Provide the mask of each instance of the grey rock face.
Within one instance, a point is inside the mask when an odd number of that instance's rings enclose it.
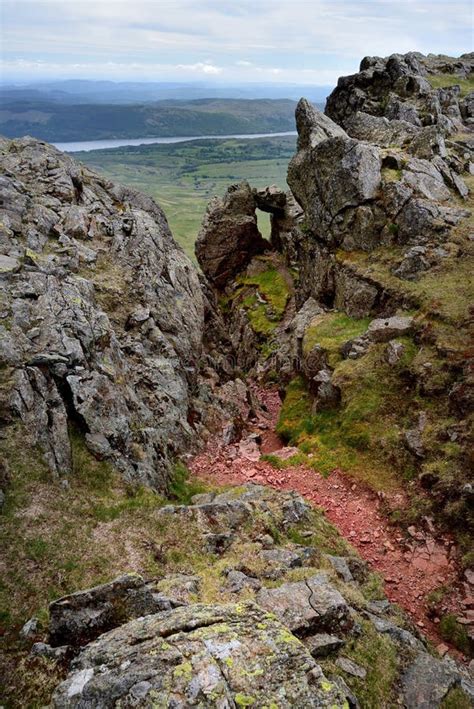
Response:
[[[439,129],[453,132],[461,124],[462,114],[467,118],[469,112],[466,101],[461,102],[459,87],[455,87],[456,75],[465,76],[472,72],[474,63],[474,54],[467,54],[458,58],[410,53],[405,55],[394,54],[387,58],[375,57],[367,57],[362,60],[359,73],[340,78],[337,86],[327,100],[326,109],[327,115],[350,132],[353,115],[360,111],[375,117],[385,117],[393,121],[403,121],[420,130],[423,126],[436,125]],[[453,74],[453,88],[433,89],[429,82],[430,75],[440,74]]]
[[[125,574],[108,583],[58,599],[50,604],[49,638],[52,646],[69,645],[81,645],[94,639],[104,632],[132,618],[174,608],[183,604],[183,602],[159,593],[153,584],[148,584],[137,574]]]
[[[393,316],[388,318],[381,318],[373,320],[369,325],[367,332],[367,336],[374,342],[387,342],[396,337],[406,335],[412,332],[414,324],[414,320],[412,317],[400,316]]]
[[[446,141],[445,136],[451,130],[465,131],[455,110],[460,98],[455,90],[432,90],[425,76],[440,71],[469,73],[474,58],[470,54],[458,60],[447,58],[444,64],[436,58],[417,55],[364,59],[359,74],[341,79],[328,102],[325,117],[303,99],[297,107],[298,149],[289,166],[288,183],[303,212],[292,225],[285,224],[284,238],[273,242],[299,270],[298,306],[310,297],[335,307],[354,317],[363,317],[383,309],[384,301],[393,297],[368,275],[361,276],[349,261],[342,263],[337,250],[370,252],[378,247],[399,244],[412,246],[392,272],[401,279],[414,280],[437,264],[435,250],[449,238],[450,230],[469,214],[453,198],[457,194],[464,198],[469,191],[460,174],[469,170],[472,160],[471,141]]]
[[[371,613],[367,613],[367,617],[370,619],[377,631],[383,634],[387,634],[392,639],[399,644],[404,645],[418,652],[424,651],[424,647],[421,641],[408,631],[396,625],[390,621],[384,618],[381,618]]]
[[[336,123],[305,99],[301,99],[297,106],[295,114],[297,131],[298,131],[298,150],[303,150],[308,148],[312,148],[329,138],[338,137],[347,137],[346,132]]]
[[[247,576],[247,575],[240,571],[233,569],[228,573],[226,586],[229,591],[236,594],[245,588],[251,588],[258,591],[261,587],[261,582],[256,578]]]
[[[271,589],[262,589],[257,595],[256,600],[259,605],[275,614],[292,632],[299,636],[311,635],[323,631],[332,632],[340,630],[346,630],[352,626],[349,607],[339,592],[329,583],[325,574],[320,573],[304,581],[284,584],[277,588]]]
[[[165,488],[172,458],[190,446],[196,433],[188,424],[203,336],[204,306],[196,270],[174,242],[163,213],[151,198],[105,181],[49,145],[27,138],[0,142],[3,199],[0,216],[1,289],[4,303],[1,322],[9,323],[0,347],[0,356],[7,373],[11,413],[22,418],[31,443],[41,446],[50,470],[57,476],[71,472],[71,450],[67,428],[73,418],[93,453],[109,460],[130,480]]]
[[[229,187],[223,199],[215,198],[209,203],[203,223],[195,245],[196,255],[205,275],[216,287],[221,288],[234,276],[242,270],[256,254],[263,252],[268,245],[259,232],[257,225],[255,196],[247,182]]]
[[[347,658],[343,657],[339,657],[336,661],[336,663],[344,672],[360,679],[365,679],[367,672],[364,668]]]
[[[277,621],[252,603],[216,606],[195,605],[138,619],[104,635],[85,649],[74,662],[71,672],[54,694],[52,706],[59,709],[128,706],[142,707],[157,706],[198,706],[205,707],[262,706],[274,704],[280,707],[345,707],[345,694],[335,683],[328,681],[305,647]]]
[[[314,658],[325,657],[338,650],[344,646],[344,641],[336,636],[325,633],[318,633],[304,639],[304,643]]]
[[[307,224],[320,240],[326,242],[331,246],[339,245],[346,239],[347,233],[351,233],[352,244],[345,243],[346,248],[373,248],[374,244],[369,242],[372,233],[377,225],[381,229],[384,223],[383,214],[366,207],[364,203],[375,198],[381,179],[381,159],[377,148],[341,135],[317,142],[314,147],[302,147],[290,163],[288,171],[288,182],[297,200],[304,210]]]
[[[460,674],[455,665],[448,660],[439,661],[427,653],[420,653],[406,671],[402,678],[402,688],[406,709],[431,709],[439,706],[451,688],[458,686],[462,688],[468,698],[474,699],[474,686]]]

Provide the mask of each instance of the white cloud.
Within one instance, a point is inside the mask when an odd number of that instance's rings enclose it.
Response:
[[[159,71],[184,76],[206,75],[210,77],[249,80],[254,73],[271,80],[302,82],[356,71],[361,58],[366,55],[381,55],[412,50],[458,54],[472,50],[470,0],[257,0],[144,0],[36,0],[0,0],[2,8],[2,27],[0,34],[5,71],[13,71],[11,62],[41,58],[44,73],[50,65],[58,75],[78,74],[80,65],[84,75],[97,75],[108,66],[110,75],[133,65],[142,67],[146,75]]]
[[[209,63],[202,62],[198,62],[193,64],[177,64],[176,68],[188,71],[210,75],[218,75],[223,72],[223,68]]]

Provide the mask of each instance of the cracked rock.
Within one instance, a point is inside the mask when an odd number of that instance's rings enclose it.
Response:
[[[273,613],[297,635],[304,636],[322,631],[344,631],[351,628],[353,623],[350,613],[350,608],[339,592],[328,582],[326,574],[320,573],[304,581],[284,584],[277,588],[260,590],[256,598],[257,603]]]
[[[97,706],[106,709],[119,705],[140,707],[157,706],[188,706],[217,707],[274,705],[284,709],[294,707],[344,707],[345,694],[337,684],[328,680],[302,643],[272,616],[252,603],[235,605],[195,605],[137,619],[102,636],[85,648],[74,662],[66,680],[60,684],[53,696],[52,705],[55,709],[92,709]]]

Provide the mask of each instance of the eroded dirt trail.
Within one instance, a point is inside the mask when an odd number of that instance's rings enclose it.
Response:
[[[277,390],[258,390],[259,398],[268,411],[261,413],[255,421],[253,435],[240,443],[224,445],[220,439],[211,440],[204,451],[189,462],[192,473],[209,482],[221,484],[240,484],[247,482],[269,485],[278,489],[289,489],[297,491],[313,504],[323,509],[327,517],[367,562],[372,570],[379,572],[384,579],[387,598],[404,608],[423,633],[437,645],[442,653],[449,649],[439,635],[436,619],[431,617],[426,598],[434,589],[456,583],[457,575],[453,540],[445,536],[436,538],[429,518],[424,529],[410,527],[408,536],[388,521],[387,508],[402,508],[406,501],[402,492],[381,496],[337,469],[326,478],[303,466],[293,466],[278,471],[267,462],[259,460],[260,454],[278,451],[279,457],[289,457],[294,450],[283,447],[274,430],[281,403]],[[459,587],[457,593],[450,597],[449,610],[459,615],[466,613],[472,591],[466,583]]]

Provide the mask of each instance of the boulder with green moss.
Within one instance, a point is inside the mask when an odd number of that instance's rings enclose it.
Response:
[[[346,696],[336,683],[329,681],[303,644],[270,614],[250,602],[232,605],[195,605],[137,619],[104,635],[86,648],[74,662],[70,673],[54,694],[52,704],[55,709],[129,706],[142,707],[160,706],[243,707],[330,707],[343,709],[348,706]]]

